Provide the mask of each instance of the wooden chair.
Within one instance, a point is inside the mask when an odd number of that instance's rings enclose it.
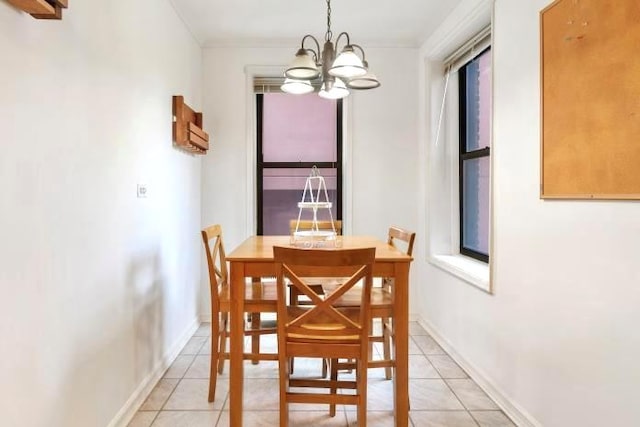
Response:
[[[209,402],[214,401],[216,388],[217,374],[223,372],[224,360],[229,358],[229,354],[226,350],[226,343],[229,336],[228,328],[229,324],[230,298],[227,263],[222,237],[222,230],[220,225],[213,225],[201,231],[203,241],[206,253],[209,275],[211,302],[211,358],[209,392],[208,398]],[[277,312],[277,295],[275,282],[267,282],[249,283],[245,289],[245,313]],[[249,359],[256,362],[260,360],[277,360],[277,354],[259,353],[259,349],[252,348],[252,352],[243,354],[245,359]],[[272,334],[277,332],[276,327],[262,328],[254,322],[250,329],[245,329],[245,334],[254,337],[266,334]]]
[[[370,317],[372,320],[369,350],[370,357],[368,367],[373,368],[385,368],[385,379],[392,379],[392,368],[395,363],[392,350],[392,324],[394,316],[393,309],[393,278],[383,278],[380,286],[374,286],[371,293]],[[412,255],[415,237],[415,233],[398,227],[393,226],[388,229],[388,244],[399,249],[408,255]],[[346,293],[336,305],[348,307],[359,303],[357,294]],[[383,342],[383,358],[379,360],[372,360],[374,342]],[[353,361],[345,362],[341,361],[330,367],[332,371],[353,368]],[[373,323],[376,319],[381,319],[382,333],[378,335],[373,335]],[[323,292],[330,292],[331,284],[325,284]]]
[[[391,369],[393,365],[388,363],[392,361],[392,330],[393,311],[389,308],[392,307],[392,288],[394,280],[391,278],[383,278],[381,290],[372,303],[372,317],[380,315],[382,326],[382,336],[370,336],[370,342],[383,342],[383,359],[381,365],[385,365],[385,375],[386,379],[392,379]],[[397,227],[393,226],[388,229],[388,244],[398,248],[406,254],[412,256],[415,237],[416,233]],[[384,316],[389,312],[390,316]],[[372,362],[373,367],[376,362]]]
[[[372,268],[375,257],[375,248],[327,250],[274,247],[278,301],[278,343],[280,390],[280,427],[288,426],[288,411],[290,403],[330,404],[330,416],[335,416],[336,404],[357,405],[358,426],[366,427],[367,371],[370,301],[370,294],[372,286]],[[338,381],[336,375],[328,379],[303,379],[291,378],[289,364],[293,357],[306,357],[336,360],[340,358],[355,359],[356,380]],[[318,295],[309,285],[315,277],[330,277],[342,282],[325,295]],[[286,292],[289,285],[295,287],[312,301],[313,305],[297,305],[286,302]],[[349,290],[360,293],[360,307],[336,307],[336,302]],[[293,390],[293,387],[329,388],[329,393],[312,393]],[[338,394],[337,389],[355,389],[355,394]]]

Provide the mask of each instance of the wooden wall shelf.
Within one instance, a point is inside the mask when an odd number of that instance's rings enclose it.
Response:
[[[196,112],[184,103],[184,96],[173,96],[173,140],[175,145],[190,152],[198,154],[206,154],[209,147],[209,135],[202,130],[202,113]]]
[[[37,19],[55,19],[57,20],[62,19],[62,9],[68,7],[68,0],[8,0],[8,2],[30,14]]]

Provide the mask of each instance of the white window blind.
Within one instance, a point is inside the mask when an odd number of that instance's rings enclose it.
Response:
[[[285,78],[283,77],[272,77],[262,76],[260,77],[254,77],[253,81],[254,93],[284,93],[281,88],[281,86],[284,82]],[[312,85],[316,91],[319,90],[321,84],[320,79],[316,79],[311,81]]]
[[[453,72],[457,71],[458,69],[471,60],[485,49],[491,45],[491,26],[487,26],[472,38],[448,56],[447,56],[443,62],[446,69]]]
[[[255,94],[256,93],[281,93],[283,92],[280,87],[284,81],[284,77],[270,77],[262,76],[260,77],[254,77],[253,84]]]

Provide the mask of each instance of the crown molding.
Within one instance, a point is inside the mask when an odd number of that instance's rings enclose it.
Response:
[[[495,0],[465,0],[459,4],[449,16],[444,21],[422,44],[420,48],[422,56],[432,60],[438,60],[442,61],[469,38],[472,37],[492,22],[493,8]]]

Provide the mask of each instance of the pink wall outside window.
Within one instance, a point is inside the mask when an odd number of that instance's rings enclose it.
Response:
[[[313,94],[299,96],[277,93],[268,93],[263,95],[262,124],[262,146],[263,162],[337,162],[337,101],[326,100]],[[265,168],[263,173],[262,214],[263,235],[289,234],[289,220],[298,218],[298,203],[301,199],[306,179],[312,170],[304,168]],[[321,169],[320,173],[325,179],[330,200],[334,202],[333,214],[336,219],[337,169]],[[322,212],[318,219],[329,219],[328,212]]]

